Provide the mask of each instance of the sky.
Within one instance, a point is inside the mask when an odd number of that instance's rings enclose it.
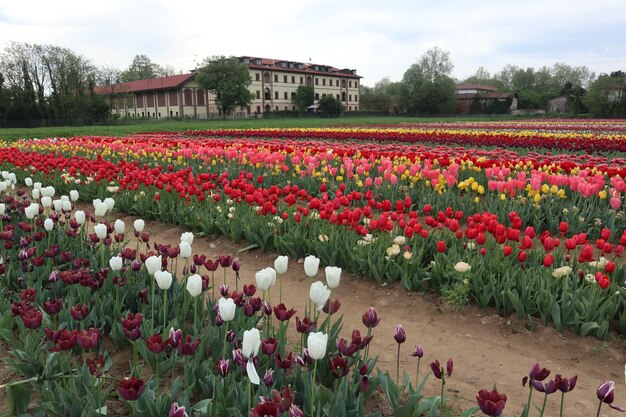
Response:
[[[416,0],[412,1],[330,0],[224,0],[180,1],[110,0],[106,1],[42,0],[17,1],[8,0],[0,2],[0,48],[4,49],[11,41],[63,46],[92,60],[95,65],[125,69],[136,55],[143,54],[159,65],[174,67],[177,72],[187,72],[211,55],[250,56],[298,61],[354,69],[363,77],[362,84],[371,86],[385,76],[394,81],[401,80],[404,73],[428,49],[436,46],[448,52],[454,65],[452,76],[461,80],[473,74],[481,65],[493,74],[507,64],[538,68],[560,62],[575,66],[585,65],[597,74],[626,69],[626,0],[516,0]]]

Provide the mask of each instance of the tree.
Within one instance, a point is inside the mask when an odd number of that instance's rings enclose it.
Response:
[[[327,117],[337,117],[341,115],[343,108],[342,103],[332,95],[326,95],[320,99],[318,104],[319,106],[319,110],[322,116]]]
[[[602,75],[595,81],[591,85],[583,101],[591,113],[597,116],[622,116],[626,115],[626,76],[620,71],[611,74],[611,76],[606,75]]]
[[[165,70],[157,64],[152,62],[146,55],[136,55],[128,68],[121,73],[120,80],[124,82],[154,78],[160,77],[164,76]]]
[[[248,106],[255,97],[247,88],[252,82],[248,68],[245,64],[241,63],[237,57],[212,56],[204,60],[196,78],[199,85],[203,88],[213,93],[215,101],[221,112],[224,118],[232,110],[238,107],[242,108]]]
[[[297,89],[295,95],[292,99],[292,103],[297,107],[300,113],[305,113],[308,107],[314,103],[314,90],[312,86],[308,86],[300,85]]]
[[[416,64],[412,65],[405,73],[403,77],[400,98],[400,104],[409,114],[445,114],[453,112],[456,104],[456,83],[449,75],[453,67],[448,53],[437,48],[433,48],[425,53]]]

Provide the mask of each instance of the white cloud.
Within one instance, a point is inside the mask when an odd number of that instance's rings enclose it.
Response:
[[[103,3],[68,0],[51,1],[33,0],[0,4],[0,40],[63,45],[90,58],[97,64],[123,68],[129,65],[135,54],[146,54],[156,63],[172,66],[185,72],[209,55],[249,55],[306,61],[356,69],[368,86],[385,76],[395,80],[430,47],[437,46],[449,51],[455,66],[454,75],[460,78],[468,76],[482,65],[493,73],[509,62],[524,67],[537,67],[562,62],[572,65],[585,65],[597,72],[626,69],[626,53],[622,41],[626,36],[626,16],[622,0],[601,0],[585,3],[557,0],[498,1],[490,0],[406,1],[382,2],[378,1],[282,0],[263,2],[249,0],[190,2],[113,0]]]

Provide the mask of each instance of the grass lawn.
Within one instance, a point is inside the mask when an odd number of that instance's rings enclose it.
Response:
[[[70,137],[84,135],[113,136],[124,136],[139,132],[174,131],[183,131],[189,129],[199,130],[229,128],[278,128],[301,127],[319,127],[343,125],[347,126],[354,125],[409,123],[426,122],[453,122],[465,120],[478,120],[482,121],[510,119],[510,116],[492,117],[460,117],[430,118],[381,116],[373,117],[312,118],[242,119],[184,120],[145,121],[132,124],[72,126],[61,127],[17,128],[0,129],[0,140],[14,140],[28,138],[61,137]]]

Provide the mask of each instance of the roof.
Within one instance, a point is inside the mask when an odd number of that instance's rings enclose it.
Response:
[[[138,92],[160,90],[177,88],[195,76],[195,73],[189,73],[165,77],[140,80],[103,86],[98,86],[93,89],[96,94],[112,94]]]
[[[283,71],[301,73],[306,73],[320,75],[330,75],[358,79],[362,77],[353,73],[357,70],[345,69],[341,69],[327,65],[316,64],[312,63],[305,63],[297,61],[277,59],[265,58],[250,56],[241,56],[240,59],[249,59],[248,67],[254,69],[270,69],[276,71]],[[284,68],[279,65],[284,62],[288,64],[290,63],[296,65],[301,64],[303,69],[293,68]],[[261,64],[259,65],[252,63],[257,59],[261,59]],[[327,71],[315,70],[316,67],[322,69],[320,68],[328,69]]]
[[[493,91],[493,92],[497,91],[497,88],[492,86],[487,85],[463,83],[456,86],[456,90],[476,90]]]
[[[479,95],[472,93],[462,93],[457,95],[457,98],[461,100],[468,100],[476,98],[484,99],[488,100],[489,99],[506,99],[514,96],[514,93],[506,93],[491,92]]]

